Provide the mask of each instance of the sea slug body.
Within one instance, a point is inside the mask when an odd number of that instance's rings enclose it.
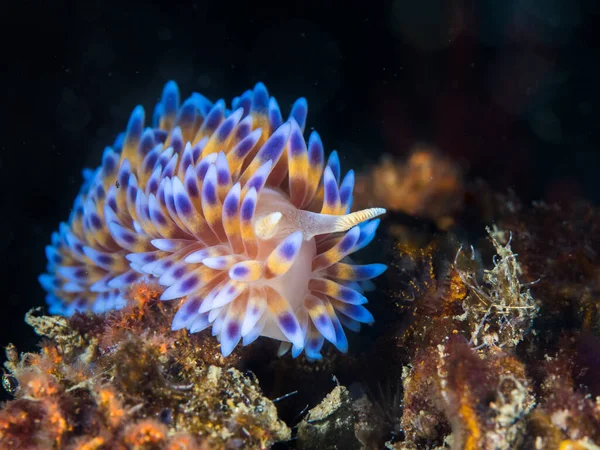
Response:
[[[196,92],[180,105],[178,86],[168,81],[154,113],[151,128],[144,128],[145,114],[141,105],[134,109],[125,132],[118,136],[113,146],[105,149],[100,168],[84,171],[84,182],[67,223],[62,223],[46,249],[49,272],[40,276],[51,313],[65,315],[87,310],[100,313],[125,306],[124,290],[138,280],[154,281],[165,287],[161,300],[185,299],[173,319],[172,330],[185,328],[194,333],[210,327],[226,357],[241,342],[246,346],[261,335],[281,340],[280,354],[291,348],[294,357],[304,351],[309,358],[318,359],[325,339],[345,353],[348,345],[343,326],[356,332],[362,323],[374,322],[363,293],[370,280],[387,269],[383,264],[354,265],[349,255],[371,243],[384,210],[375,208],[350,213],[354,183],[353,170],[341,179],[339,156],[333,151],[326,162],[321,138],[314,130],[306,142],[303,136],[308,103],[302,97],[294,103],[288,120],[284,122],[277,103],[261,82],[232,101],[232,110],[226,109],[223,99],[213,103]]]

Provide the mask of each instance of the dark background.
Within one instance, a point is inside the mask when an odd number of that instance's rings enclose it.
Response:
[[[213,98],[232,98],[262,79],[286,113],[294,98],[305,95],[309,102],[308,126],[318,128],[327,148],[340,150],[344,169],[366,167],[385,153],[403,157],[416,141],[428,141],[463,164],[470,178],[482,177],[498,190],[513,188],[523,199],[567,202],[580,195],[598,202],[597,176],[600,160],[598,146],[600,55],[595,38],[599,27],[600,2],[564,0],[504,0],[500,1],[420,0],[320,2],[290,1],[262,7],[259,2],[193,2],[143,3],[104,1],[9,2],[2,6],[0,92],[2,110],[0,152],[0,268],[1,280],[0,347],[12,341],[22,350],[34,348],[36,338],[22,320],[30,307],[44,304],[44,294],[36,279],[45,267],[44,247],[60,221],[66,219],[81,181],[81,169],[98,166],[103,149],[122,130],[133,107],[140,102],[150,114],[166,80],[176,79],[185,97],[195,90]]]

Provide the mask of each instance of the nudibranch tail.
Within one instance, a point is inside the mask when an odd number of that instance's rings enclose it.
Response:
[[[178,86],[173,82],[167,82],[148,128],[145,124],[145,110],[135,106],[125,130],[103,154],[99,169],[84,171],[84,182],[68,221],[60,225],[46,250],[48,262],[47,273],[39,277],[52,313],[66,315],[87,310],[99,313],[126,306],[125,289],[141,279],[164,285],[161,300],[182,300],[172,322],[172,330],[186,329],[193,333],[210,328],[221,344],[222,354],[228,356],[239,344],[248,345],[262,335],[282,341],[281,354],[290,349],[295,357],[304,351],[309,359],[317,359],[326,340],[344,353],[349,348],[344,328],[354,331],[374,320],[365,306],[369,280],[381,274],[387,267],[382,264],[355,265],[350,255],[372,242],[384,208],[372,208],[350,213],[355,172],[351,170],[342,178],[338,152],[332,152],[327,160],[319,133],[314,131],[304,138],[308,105],[303,97],[294,103],[287,121],[262,82],[233,100],[230,111],[223,100],[213,102],[196,92],[181,104]]]

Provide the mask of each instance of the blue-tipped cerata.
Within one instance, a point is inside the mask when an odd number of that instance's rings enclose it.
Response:
[[[168,81],[147,127],[144,107],[135,106],[125,130],[104,152],[99,169],[83,171],[84,181],[68,221],[61,224],[46,249],[47,272],[38,279],[46,292],[51,313],[69,315],[77,311],[105,312],[126,306],[125,292],[131,284],[141,280],[165,286],[161,300],[181,299],[172,324],[173,331],[185,328],[194,333],[211,327],[226,357],[241,342],[245,346],[262,335],[282,341],[281,354],[291,348],[294,357],[304,351],[310,359],[320,359],[322,346],[326,340],[345,353],[348,344],[343,327],[357,332],[361,323],[373,323],[363,291],[368,280],[381,274],[387,268],[381,264],[355,265],[349,256],[372,241],[383,209],[376,208],[350,213],[355,172],[350,171],[342,178],[339,154],[332,152],[326,161],[322,141],[315,131],[304,137],[308,107],[305,98],[296,100],[286,121],[278,104],[262,83],[233,99],[231,112],[222,99],[213,103],[197,92],[181,103],[177,83]]]

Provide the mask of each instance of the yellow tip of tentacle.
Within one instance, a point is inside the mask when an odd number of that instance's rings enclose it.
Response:
[[[377,217],[386,213],[386,208],[369,208],[341,216],[338,216],[336,221],[331,232],[340,232],[345,231],[353,227],[358,224]]]

